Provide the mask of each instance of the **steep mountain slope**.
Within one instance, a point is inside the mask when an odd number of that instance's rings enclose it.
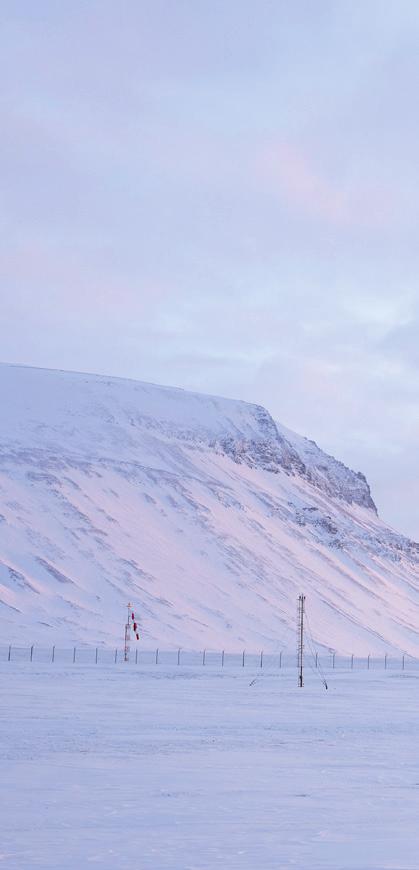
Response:
[[[378,517],[366,479],[325,454],[313,443],[275,424],[268,412],[259,406],[121,379],[2,365],[0,369],[0,626],[4,641],[69,643],[75,639],[93,643],[120,641],[125,604],[132,599],[141,614],[142,645],[208,647],[277,649],[281,644],[293,649],[296,596],[305,591],[312,630],[317,642],[338,651],[365,653],[392,648],[419,654],[419,546],[385,526]]]

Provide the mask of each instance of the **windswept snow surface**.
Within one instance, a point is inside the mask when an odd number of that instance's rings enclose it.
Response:
[[[283,428],[260,406],[122,379],[3,365],[0,369],[0,625],[4,642],[57,642],[120,643],[125,604],[131,599],[139,613],[143,646],[273,650],[294,644],[296,596],[305,593],[314,641],[338,652],[365,654],[387,649],[419,654],[419,547],[381,523],[365,478],[327,455],[313,443]]]
[[[304,690],[296,688],[296,669],[266,674],[250,687],[248,673],[204,669],[137,669],[128,665],[94,667],[4,663],[0,665],[1,828],[0,865],[8,870],[85,870],[91,866],[108,870],[285,870],[418,870],[419,758],[417,715],[418,671],[333,671],[327,693],[315,675],[308,671]]]

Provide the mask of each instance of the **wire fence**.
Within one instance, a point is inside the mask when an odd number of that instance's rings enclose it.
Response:
[[[42,663],[84,665],[117,664],[144,666],[192,667],[227,668],[246,668],[255,670],[266,669],[279,670],[283,668],[297,668],[297,658],[295,653],[283,651],[275,654],[261,652],[236,652],[205,650],[195,651],[181,649],[169,650],[132,648],[127,662],[124,656],[124,649],[118,648],[83,646],[76,646],[65,648],[54,646],[45,647],[36,645],[22,646],[11,644],[0,646],[0,662]],[[403,654],[398,655],[390,654],[361,656],[353,655],[341,655],[325,652],[319,653],[305,653],[304,665],[311,668],[327,670],[339,669],[360,670],[384,669],[399,670],[419,668],[419,659]]]

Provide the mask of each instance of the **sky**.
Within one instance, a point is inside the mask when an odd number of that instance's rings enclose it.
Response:
[[[367,477],[382,518],[419,541],[419,158],[419,6],[416,0],[189,0],[2,0],[0,11],[0,305],[2,361],[120,375],[243,399],[265,405],[278,421],[307,436]]]

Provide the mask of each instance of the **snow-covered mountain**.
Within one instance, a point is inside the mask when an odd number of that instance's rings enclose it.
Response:
[[[419,654],[419,546],[386,526],[379,518],[365,478],[321,451],[316,444],[283,428],[260,406],[122,379],[12,366],[0,365],[0,620],[3,642],[120,642],[127,601],[133,601],[140,615],[143,645],[261,649],[293,648],[296,596],[305,591],[311,628],[317,642],[338,651],[364,654],[389,648]]]

